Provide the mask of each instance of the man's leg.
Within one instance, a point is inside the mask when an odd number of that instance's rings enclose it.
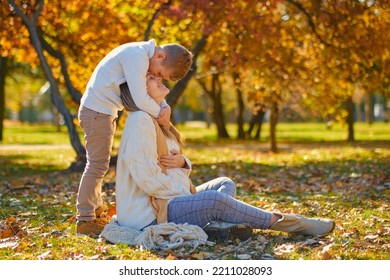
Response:
[[[84,128],[85,143],[87,154],[87,163],[80,182],[78,195],[76,204],[78,225],[77,230],[79,234],[87,234],[98,235],[104,226],[98,221],[96,221],[96,210],[103,205],[101,195],[102,181],[109,168],[110,155],[113,143],[113,137],[115,132],[116,126],[115,118],[108,115],[99,113],[84,107],[82,107],[79,114],[80,124]]]

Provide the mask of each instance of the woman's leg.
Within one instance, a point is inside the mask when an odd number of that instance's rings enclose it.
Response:
[[[203,227],[212,221],[218,220],[231,223],[242,224],[248,224],[257,229],[269,229],[272,213],[255,207],[240,201],[227,194],[217,190],[209,190],[207,191],[202,191],[193,195],[178,197],[172,200],[168,205],[168,222],[181,223],[187,223],[196,225]]]
[[[213,190],[218,191],[224,193],[233,197],[236,197],[236,186],[235,184],[230,178],[226,177],[219,177],[196,187],[197,191],[197,193],[205,191]]]
[[[224,193],[214,190],[210,190],[191,195],[179,197],[172,200],[168,205],[168,222],[193,224],[204,228],[208,223],[216,220],[236,224],[245,224],[257,229],[270,229],[292,233],[307,235],[326,235],[332,232],[335,227],[335,222],[329,219],[307,218],[297,215],[272,213],[255,207],[240,201]],[[240,235],[242,233],[236,232]]]

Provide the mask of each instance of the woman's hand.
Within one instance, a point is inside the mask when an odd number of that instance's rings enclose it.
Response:
[[[184,158],[178,150],[172,150],[170,151],[171,155],[163,156],[161,156],[160,161],[160,162],[164,167],[169,168],[183,168],[186,166],[186,162]]]

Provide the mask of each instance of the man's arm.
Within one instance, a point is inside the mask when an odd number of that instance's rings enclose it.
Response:
[[[124,74],[132,97],[134,101],[136,106],[141,110],[146,112],[156,118],[159,116],[161,108],[147,93],[146,88],[146,77],[149,65],[149,60],[148,56],[144,51],[136,49],[129,49],[131,50],[126,50],[122,53],[118,54],[118,59],[121,64],[123,68]]]

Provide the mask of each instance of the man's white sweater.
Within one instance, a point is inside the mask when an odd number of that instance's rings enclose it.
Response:
[[[142,111],[138,111],[129,113],[123,132],[119,150],[116,174],[116,203],[118,223],[122,226],[126,226],[135,229],[139,230],[153,222],[156,218],[149,200],[149,196],[166,199],[170,200],[178,196],[187,195],[191,195],[189,183],[189,175],[191,171],[191,162],[185,157],[189,169],[183,168],[177,168],[167,169],[167,174],[164,174],[158,164],[157,139],[155,126],[150,115]],[[174,140],[167,139],[168,151],[173,149],[180,150],[179,146]]]
[[[160,106],[146,93],[146,77],[149,66],[149,59],[154,55],[155,49],[155,40],[153,39],[146,42],[134,42],[125,44],[117,47],[107,54],[99,63],[95,69],[87,85],[86,90],[81,99],[81,105],[95,111],[117,117],[117,112],[123,110],[123,106],[121,101],[119,84],[127,82],[133,99],[137,107],[155,117],[157,117],[160,111]]]

